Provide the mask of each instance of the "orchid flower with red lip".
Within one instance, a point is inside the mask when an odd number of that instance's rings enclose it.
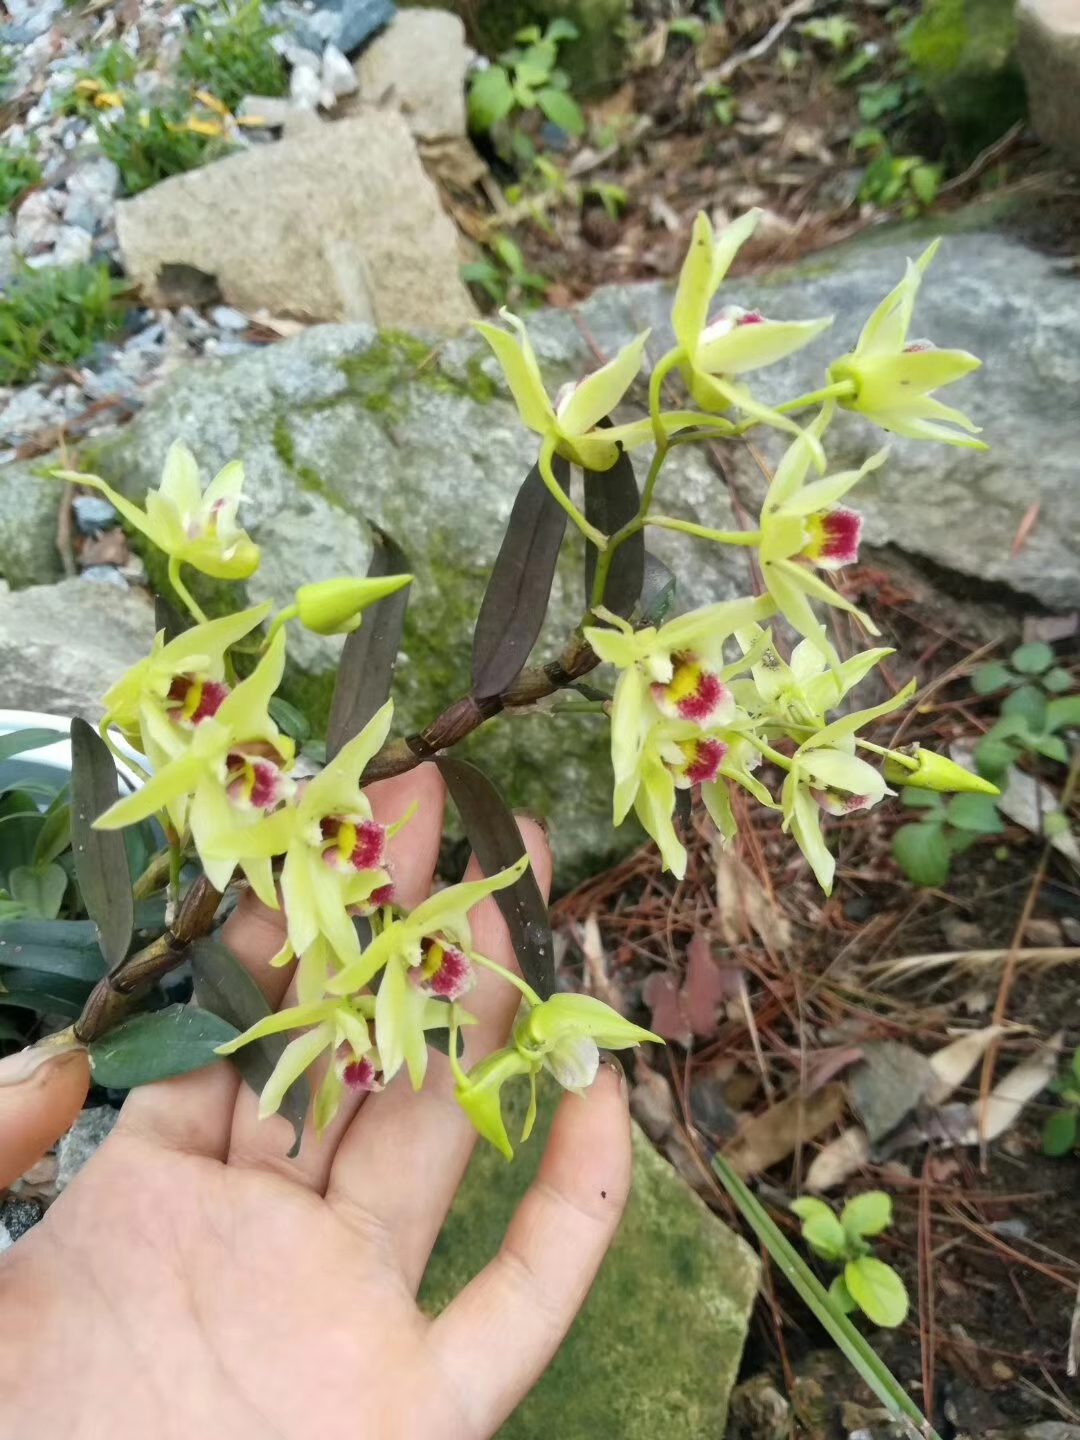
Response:
[[[721,412],[735,406],[754,419],[799,434],[799,426],[787,416],[757,401],[738,377],[767,366],[804,347],[832,323],[832,317],[809,321],[775,321],[735,306],[724,307],[711,322],[708,318],[710,306],[739,248],[754,232],[762,211],[751,210],[715,235],[709,217],[701,211],[695,219],[690,247],[680,274],[672,315],[681,371],[692,397],[706,411]],[[810,441],[821,464],[825,462],[817,438]]]
[[[785,662],[777,652],[770,632],[753,625],[738,633],[737,639],[746,652],[753,679],[733,681],[732,687],[737,703],[750,712],[756,721],[782,730],[824,725],[826,712],[836,708],[847,694],[878,664],[895,652],[891,648],[882,647],[857,653],[833,670],[812,640],[802,640],[793,650],[790,662]]]
[[[863,612],[833,590],[813,572],[817,569],[834,570],[857,560],[861,523],[860,516],[836,503],[866,475],[881,466],[889,454],[885,448],[868,458],[858,470],[841,472],[806,484],[805,478],[813,457],[813,442],[820,440],[834,409],[827,404],[804,434],[793,441],[778,465],[763,502],[759,520],[759,557],[763,580],[778,609],[798,633],[812,641],[831,665],[840,663],[810,602],[812,598],[855,615],[870,633],[877,634],[877,628]]]
[[[847,384],[848,392],[836,397],[841,407],[859,412],[884,429],[910,438],[938,440],[966,448],[987,449],[985,443],[970,437],[980,430],[966,415],[933,398],[932,392],[965,376],[982,364],[976,356],[959,349],[937,349],[929,340],[907,340],[915,299],[924,273],[941,241],[935,240],[915,262],[908,260],[904,278],[874,311],[864,326],[854,350],[829,366],[828,377],[833,386]]]

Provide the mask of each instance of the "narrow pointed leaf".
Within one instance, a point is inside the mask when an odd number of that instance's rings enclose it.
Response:
[[[27,969],[0,972],[0,1004],[34,1011],[38,1014],[56,1014],[75,1020],[80,1014],[92,988],[90,983],[62,975]]]
[[[584,474],[585,513],[587,520],[605,535],[612,535],[637,515],[640,497],[631,456],[623,451],[609,470],[601,472],[586,470]],[[641,598],[645,577],[645,554],[644,531],[640,530],[622,542],[613,554],[601,603],[615,614],[628,618]],[[598,553],[593,545],[587,543],[585,558],[586,607],[591,605]]]
[[[235,1027],[211,1012],[193,1005],[176,1004],[155,1012],[137,1015],[112,1030],[89,1046],[89,1060],[94,1081],[107,1088],[128,1089],[197,1070],[218,1060],[215,1048],[238,1035]]]
[[[0,966],[32,970],[90,982],[100,979],[104,973],[102,958],[95,937],[95,929],[92,922],[26,919],[9,921],[0,925]]]
[[[28,728],[9,733],[0,737],[0,761],[4,761],[24,752],[62,741],[66,738],[62,731],[39,728]]]
[[[511,684],[523,668],[542,628],[568,516],[546,487],[537,464],[528,473],[517,494],[500,549],[493,566],[474,631],[472,657],[472,690],[479,699],[499,694]],[[552,470],[564,491],[569,491],[570,469],[567,461],[556,455],[552,460]]]
[[[525,853],[525,846],[513,815],[489,779],[475,765],[445,756],[436,760],[451,797],[458,810],[468,838],[486,877],[512,864]],[[493,897],[506,922],[513,948],[525,980],[545,1000],[555,989],[554,945],[546,905],[531,866],[513,885],[495,892]]]
[[[369,607],[359,628],[348,635],[343,648],[332,700],[327,735],[327,760],[332,759],[344,745],[358,734],[385,702],[389,695],[402,634],[410,587],[406,586]],[[404,553],[390,537],[375,529],[375,550],[367,573],[369,578],[410,572],[410,566]]]
[[[187,953],[192,965],[195,999],[201,1007],[219,1017],[241,1033],[271,1013],[271,1008],[255,980],[221,940],[215,937],[207,937],[193,942]],[[287,1032],[263,1037],[244,1046],[229,1057],[251,1089],[260,1093],[291,1037]],[[310,1100],[310,1088],[306,1075],[302,1075],[287,1089],[279,1111],[294,1127],[295,1142],[289,1153],[291,1159],[298,1154]]]
[[[72,778],[72,848],[76,877],[87,913],[97,926],[98,942],[107,965],[112,968],[126,956],[131,940],[134,921],[134,905],[126,849],[122,831],[94,831],[92,822],[117,800],[119,792],[114,757],[93,727],[79,717],[71,722]]]

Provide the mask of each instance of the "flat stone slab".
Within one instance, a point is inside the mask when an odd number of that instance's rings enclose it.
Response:
[[[1043,141],[1059,150],[1074,168],[1080,169],[1080,9],[1075,0],[1017,0],[1017,53],[1026,84],[1033,127]]]

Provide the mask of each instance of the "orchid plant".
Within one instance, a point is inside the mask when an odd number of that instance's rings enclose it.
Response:
[[[61,470],[60,478],[105,492],[131,526],[166,554],[173,592],[189,613],[164,623],[151,651],[107,692],[99,738],[82,725],[73,749],[95,776],[73,853],[111,972],[88,997],[73,1030],[115,1084],[126,1031],[134,1035],[125,1084],[163,1074],[162,1046],[146,1061],[147,1026],[185,1025],[184,1066],[230,1054],[261,1091],[260,1114],[284,1109],[324,1130],[348,1092],[377,1090],[402,1075],[422,1087],[433,1045],[447,1054],[457,1100],[483,1136],[510,1157],[502,1090],[514,1080],[529,1084],[525,1137],[536,1114],[536,1078],[544,1071],[571,1091],[592,1083],[600,1052],[658,1038],[592,997],[556,992],[550,928],[515,825],[489,780],[448,753],[473,729],[505,709],[535,706],[557,691],[579,691],[564,707],[604,713],[610,724],[615,823],[633,811],[676,877],[688,865],[678,799],[698,792],[724,843],[733,842],[745,801],[777,811],[827,894],[835,873],[822,822],[878,804],[895,784],[954,791],[993,788],[941,756],[878,746],[862,732],[909,701],[914,681],[882,704],[851,710],[848,694],[891,651],[873,647],[842,661],[827,621],[839,608],[873,634],[874,624],[826,579],[857,558],[860,519],[845,503],[866,475],[887,465],[887,450],[874,450],[857,469],[829,469],[829,429],[842,408],[912,438],[981,447],[974,424],[932,394],[979,365],[974,356],[906,338],[930,247],[868,319],[854,352],[831,362],[822,389],[773,406],[754,396],[747,377],[824,335],[832,318],[789,322],[726,303],[709,319],[730,264],[759,219],[753,211],[718,234],[699,216],[672,308],[673,348],[652,362],[646,414],[610,420],[636,383],[646,356],[647,332],[552,401],[522,321],[503,311],[509,329],[478,321],[528,430],[539,438],[537,462],[523,484],[475,627],[472,687],[419,734],[395,739],[391,680],[409,582],[408,565],[391,541],[379,545],[370,575],[303,585],[275,616],[268,603],[208,620],[181,572],[237,581],[255,572],[260,552],[238,520],[244,469],[233,461],[203,490],[195,457],[180,441],[170,451],[160,487],[139,508],[96,475]],[[364,785],[431,759],[439,764],[484,868],[484,878],[447,887],[409,911],[397,893],[388,831],[375,819]],[[758,425],[776,428],[788,443],[750,530],[722,531],[666,516],[656,506],[664,463],[675,445],[740,436]],[[667,621],[642,597],[649,527],[687,532],[704,544],[754,547],[762,593],[703,607]],[[296,963],[295,1004],[268,1015],[220,943],[207,940],[222,900],[246,886],[285,914],[287,941],[274,964]],[[346,636],[321,771],[290,730],[279,696],[291,627]],[[586,537],[586,599],[580,624],[557,660],[529,668],[568,520]],[[166,843],[135,890],[166,889],[163,923],[144,948],[132,951],[132,908],[117,917],[127,873],[120,830],[155,820]],[[521,1001],[509,1044],[466,1069],[460,1056],[470,992],[480,971],[497,971]],[[194,967],[203,1048],[191,1045],[192,1012],[125,1019],[134,998],[190,953]],[[469,911],[492,896],[514,938],[521,973],[505,970],[475,947]],[[142,756],[143,784],[119,799],[108,748]],[[600,664],[614,677],[608,690],[581,683]],[[653,448],[640,489],[631,452]],[[666,383],[685,386],[685,398],[668,409]],[[574,466],[582,473],[583,505],[573,498]]]

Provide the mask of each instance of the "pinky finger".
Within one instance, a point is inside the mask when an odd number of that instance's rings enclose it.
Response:
[[[567,1094],[560,1103],[536,1179],[515,1212],[498,1255],[442,1313],[429,1332],[436,1362],[449,1378],[475,1436],[490,1436],[535,1383],[555,1353],[580,1308],[618,1226],[629,1190],[631,1170],[631,1143],[625,1081],[619,1069],[603,1064],[595,1082],[583,1096]]]
[[[89,1086],[89,1068],[86,1053],[78,1049],[53,1055],[32,1048],[7,1057],[0,1064],[0,1190],[29,1169],[73,1123],[82,1108]]]

